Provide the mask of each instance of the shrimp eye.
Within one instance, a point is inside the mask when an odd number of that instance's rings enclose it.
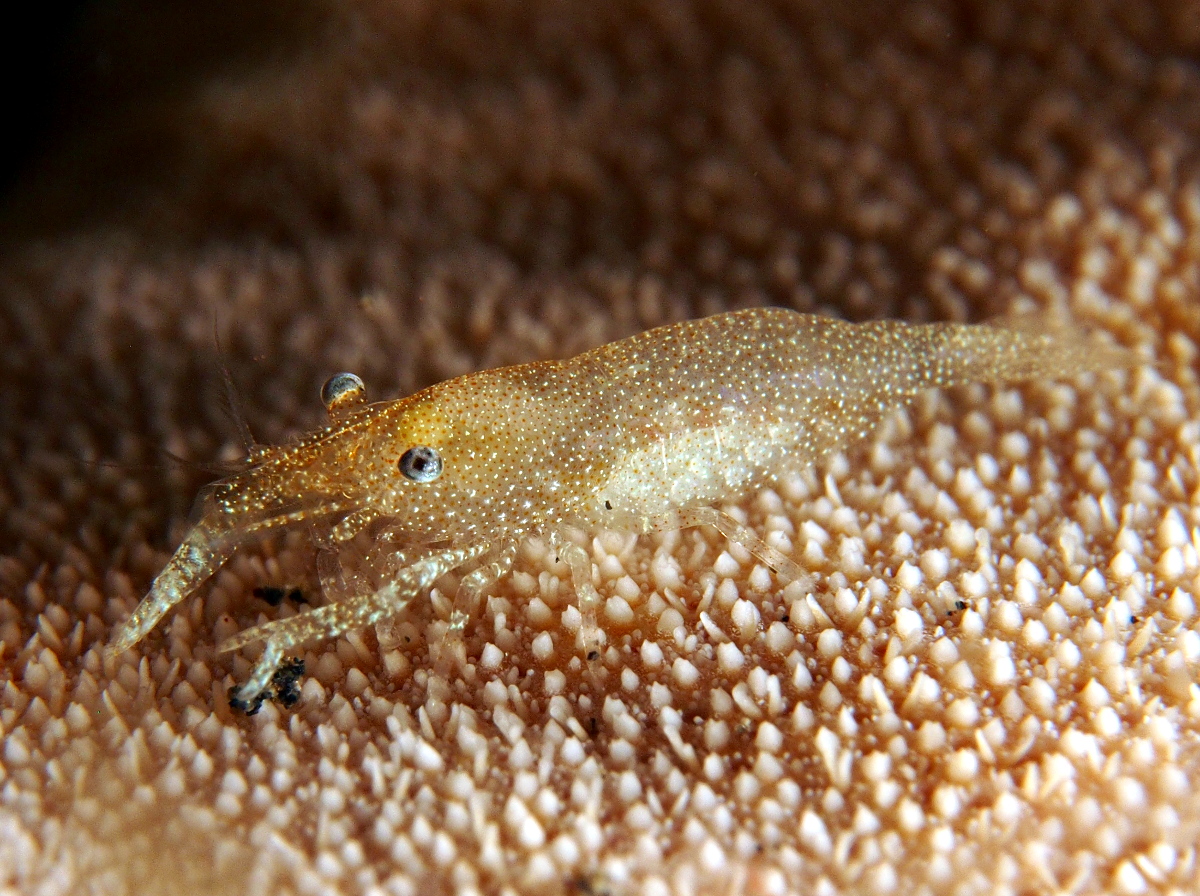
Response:
[[[343,410],[361,404],[366,401],[366,389],[362,379],[353,373],[343,372],[334,375],[325,382],[321,390],[321,399],[328,411]]]
[[[416,446],[407,450],[401,457],[399,463],[399,469],[404,476],[415,482],[422,483],[433,481],[441,475],[443,468],[441,456],[435,449],[425,446]]]

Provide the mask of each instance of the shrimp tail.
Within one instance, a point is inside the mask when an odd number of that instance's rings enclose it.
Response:
[[[982,325],[936,324],[921,327],[928,341],[927,348],[917,351],[923,380],[930,386],[944,387],[976,382],[1000,384],[1040,380],[1069,379],[1081,374],[1128,368],[1138,363],[1133,353],[1124,347],[1108,342],[1071,321],[1043,314],[1026,314],[1003,317]]]
[[[228,540],[214,537],[215,533],[202,522],[195,526],[154,581],[148,594],[123,624],[105,650],[106,657],[115,658],[141,640],[170,609],[191,593],[217,570],[230,556],[233,546]]]

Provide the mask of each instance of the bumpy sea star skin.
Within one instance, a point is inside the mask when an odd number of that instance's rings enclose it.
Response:
[[[27,210],[102,183],[116,200],[76,227],[7,247],[0,265],[0,884],[18,892],[672,893],[1198,893],[1198,879],[1200,431],[1200,205],[1194,141],[1200,130],[1199,19],[1187,3],[703,3],[448,2],[331,6],[319,47],[214,71],[156,54],[199,81],[155,80],[156,95],[102,137],[141,133],[132,148],[94,169],[75,151]],[[252,672],[245,655],[216,653],[220,639],[307,608],[264,605],[254,588],[298,588],[316,602],[331,573],[304,530],[245,547],[134,650],[109,663],[102,651],[187,532],[187,509],[207,476],[159,464],[158,447],[195,461],[235,461],[244,453],[222,408],[213,319],[257,437],[280,446],[320,423],[316,389],[332,370],[357,370],[377,395],[401,395],[474,370],[571,355],[658,325],[761,304],[917,321],[985,319],[1013,306],[1058,306],[1154,363],[1084,381],[951,389],[922,396],[861,448],[721,509],[828,585],[814,601],[710,529],[571,539],[592,563],[604,644],[596,661],[579,655],[580,615],[568,568],[540,538],[527,542],[461,631],[464,664],[438,662],[436,645],[454,611],[454,573],[393,622],[297,651],[306,668],[292,708],[288,676],[252,718],[228,707],[228,693]],[[142,174],[178,146],[165,178]],[[126,46],[87,59],[144,59]],[[348,560],[375,542],[356,538],[339,552]]]

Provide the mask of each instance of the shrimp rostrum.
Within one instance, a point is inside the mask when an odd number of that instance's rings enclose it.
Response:
[[[461,627],[485,589],[511,569],[519,544],[529,536],[545,537],[569,568],[581,611],[583,647],[595,647],[598,598],[588,552],[565,536],[568,528],[649,532],[711,524],[787,580],[806,579],[803,569],[714,505],[731,501],[865,439],[886,416],[927,389],[967,383],[1054,379],[1128,363],[1122,350],[1104,347],[1069,327],[872,322],[856,324],[764,307],[665,326],[563,360],[518,365],[457,377],[395,401],[365,405],[359,380],[343,373],[325,385],[331,424],[289,446],[265,449],[247,470],[208,487],[200,518],[108,647],[114,656],[140,641],[168,610],[196,590],[243,544],[289,527],[315,526],[326,532],[333,549],[365,536],[367,575],[343,575],[331,603],[241,632],[221,646],[224,651],[263,641],[262,655],[237,698],[248,703],[264,691],[287,651],[303,642],[332,637],[394,616],[447,572],[470,565],[457,590],[451,626]]]

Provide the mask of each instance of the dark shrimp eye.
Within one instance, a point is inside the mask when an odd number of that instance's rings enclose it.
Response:
[[[402,474],[414,482],[423,483],[432,481],[439,477],[442,472],[443,466],[441,456],[435,449],[425,446],[416,446],[404,452],[399,462],[399,468]]]

